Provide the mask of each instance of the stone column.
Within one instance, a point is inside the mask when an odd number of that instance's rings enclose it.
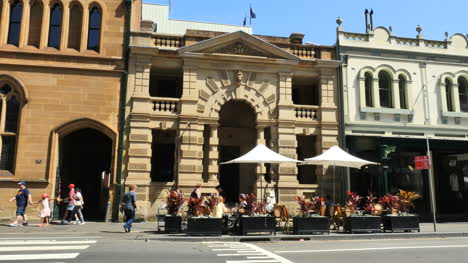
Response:
[[[320,123],[321,121],[320,133],[316,146],[317,154],[327,150],[334,145],[338,145],[338,125],[337,110],[338,112],[337,103],[337,85],[335,72],[330,70],[321,71],[321,98],[322,102],[320,110]],[[338,186],[342,183],[336,179],[341,177],[336,176],[334,181],[333,167],[318,166],[317,181],[322,193],[333,195],[333,191],[337,197],[340,193]]]
[[[63,10],[61,34],[60,47],[58,48],[62,51],[66,50],[68,46],[68,39],[69,27],[70,13],[69,2],[67,1],[66,0],[63,4]]]
[[[21,47],[25,47],[27,44],[28,35],[29,29],[28,24],[29,26],[29,19],[30,7],[31,5],[29,1],[23,1],[23,6],[21,22],[20,28],[19,45],[18,45],[21,49]]]
[[[2,2],[2,10],[0,10],[1,14],[0,21],[0,46],[4,45],[7,41],[8,25],[10,9],[10,1],[6,0],[1,0]]]
[[[218,185],[219,183],[219,152],[218,147],[219,143],[218,132],[218,126],[220,126],[216,123],[217,124],[210,124],[209,150],[208,157],[208,172],[209,176],[208,183],[211,186],[215,184]]]
[[[48,0],[44,0],[43,3],[43,12],[41,28],[41,34],[39,48],[42,49],[47,47],[48,43],[49,30],[50,14],[50,3]]]
[[[397,78],[392,81],[391,92],[392,90],[392,98],[393,108],[398,109],[400,109],[400,99],[401,101],[399,90],[399,81],[398,76],[396,76]]]
[[[257,191],[256,195],[259,199],[263,198],[262,193],[264,193],[266,182],[264,178],[265,172],[266,172],[265,165],[263,164],[257,164],[256,171],[256,187]],[[265,136],[264,131],[265,127],[263,126],[258,126],[256,127],[257,131],[257,145],[261,144],[265,145]]]
[[[373,104],[374,108],[380,108],[380,101],[379,84],[379,79],[377,78],[373,78],[372,93],[374,105]]]
[[[89,9],[87,8],[83,8],[82,26],[81,33],[80,46],[79,51],[82,52],[86,50],[87,48],[88,33],[89,23]],[[102,38],[100,38],[100,48],[102,45],[101,46],[102,41]],[[102,50],[103,49],[99,48],[99,51],[102,52]],[[102,25],[101,27],[101,32],[102,30]],[[102,20],[102,15],[101,18]]]
[[[187,119],[185,120],[181,120],[178,132],[178,157],[179,161],[177,178],[178,182],[178,187],[185,192],[191,191],[195,184],[199,183],[203,183],[203,179],[202,175],[203,171],[203,133],[204,125],[199,123],[194,120]]]
[[[452,86],[452,97],[454,112],[461,112],[460,102],[459,97],[459,87],[458,83],[453,83]]]

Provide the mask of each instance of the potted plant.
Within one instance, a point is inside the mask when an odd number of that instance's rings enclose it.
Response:
[[[165,218],[165,231],[168,233],[177,233],[181,232],[182,217],[178,215],[180,208],[185,202],[185,200],[183,192],[179,190],[175,191],[176,190],[171,190],[166,200],[166,208],[168,212]]]
[[[362,198],[361,196],[354,192],[347,192],[348,199],[346,205],[347,209],[351,210],[351,213],[346,213],[346,216],[344,220],[344,231],[353,233],[360,232],[381,232],[380,221],[380,217],[376,216],[371,213],[370,214],[367,212],[372,211],[372,207],[375,200],[373,193],[369,193],[369,194],[364,205],[364,211],[359,210],[360,205]]]
[[[218,203],[216,196],[211,196],[209,200],[206,202],[201,198],[190,198],[188,202],[188,212],[187,235],[216,235],[220,236],[222,233],[222,218],[217,218],[210,216],[210,213]]]
[[[265,203],[264,201],[258,201],[253,193],[249,194],[240,194],[240,204],[239,211],[244,214],[240,218],[240,231],[243,236],[249,233],[259,233],[266,232],[272,234],[273,232],[276,236],[275,220],[274,217],[266,214]]]
[[[403,190],[399,190],[399,192],[396,196],[397,202],[394,209],[398,208],[398,213],[393,213],[385,215],[383,218],[384,231],[389,230],[393,232],[398,231],[410,231],[415,230],[420,231],[419,224],[419,219],[418,215],[413,214],[409,213],[410,209],[415,207],[414,206],[413,202],[421,196],[415,192],[412,192]]]
[[[330,228],[329,225],[329,221],[328,217],[324,216],[326,207],[324,198],[318,197],[312,197],[311,199],[307,199],[303,196],[301,197],[297,196],[296,199],[300,207],[300,211],[303,216],[297,216],[293,217],[293,234],[318,233],[316,232],[325,233],[329,233]]]

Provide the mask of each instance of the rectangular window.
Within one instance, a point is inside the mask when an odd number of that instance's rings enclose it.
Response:
[[[151,180],[154,182],[172,182],[174,179],[174,175],[176,146],[175,141],[176,135],[176,131],[172,130],[153,130],[152,136],[153,140],[152,145],[151,168]]]
[[[149,84],[150,85],[149,90],[150,96],[155,97],[182,98],[182,73],[175,72],[171,72],[167,73],[158,72],[158,73],[150,75],[150,79]]]
[[[296,135],[297,143],[297,159],[301,160],[312,157],[317,155],[316,146],[315,148],[316,142],[316,136],[308,135],[310,136],[300,135]],[[317,183],[316,166],[314,165],[298,165],[298,172],[297,179],[300,184],[313,184]]]
[[[293,78],[292,83],[292,99],[294,104],[299,105],[319,105],[320,101],[319,94],[319,80],[312,78]]]

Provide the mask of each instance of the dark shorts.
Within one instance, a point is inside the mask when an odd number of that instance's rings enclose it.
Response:
[[[24,216],[26,212],[26,207],[28,206],[24,205],[17,205],[16,215],[19,216]]]
[[[135,218],[135,209],[133,208],[124,208],[124,212],[126,220],[127,221],[131,219]]]

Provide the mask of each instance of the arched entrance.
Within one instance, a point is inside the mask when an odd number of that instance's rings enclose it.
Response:
[[[231,100],[222,105],[219,115],[219,156],[220,162],[228,161],[246,153],[256,145],[256,115],[252,107],[246,102],[242,100]],[[228,165],[221,165],[219,169],[219,177],[220,183],[227,194],[227,202],[237,202],[240,193],[249,193],[254,191],[256,176],[256,164],[230,164]]]
[[[57,175],[57,189],[62,197],[66,197],[68,190],[67,186],[71,183],[82,190],[85,203],[83,210],[85,220],[99,221],[103,221],[105,218],[107,202],[109,201],[109,190],[112,180],[110,172],[112,171],[113,156],[114,134],[106,130],[101,131],[104,126],[88,119],[83,121],[87,122],[91,121],[93,125],[84,125],[84,123],[73,123],[59,131],[59,149]]]

